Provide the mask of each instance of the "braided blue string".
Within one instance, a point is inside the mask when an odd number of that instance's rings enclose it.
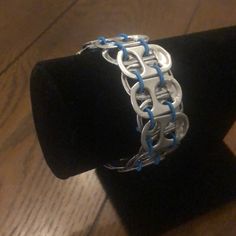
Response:
[[[100,36],[96,39],[99,40],[100,44],[105,45],[107,42],[107,40],[104,36]]]
[[[164,104],[169,106],[171,112],[172,122],[175,122],[176,120],[176,112],[174,107],[172,103],[168,101],[165,101]]]
[[[143,45],[145,51],[144,52],[144,56],[148,56],[150,51],[148,44],[144,39],[139,39],[141,45]]]
[[[138,80],[139,84],[139,89],[140,93],[144,93],[144,82],[142,77],[139,71],[137,70],[132,72],[136,75],[136,79]]]
[[[123,41],[128,41],[128,35],[123,33],[120,33],[118,36],[123,38]]]
[[[163,73],[160,68],[157,64],[154,64],[153,67],[154,68],[156,69],[158,76],[159,74],[160,82],[160,87],[163,87],[165,83],[164,77]]]
[[[153,112],[150,110],[152,109],[146,108],[145,107],[144,111],[147,112],[150,120],[150,125],[149,129],[153,129],[155,125],[155,122]]]
[[[125,60],[128,60],[128,52],[126,48],[121,44],[123,43],[115,42],[114,41],[114,45],[116,45],[119,49],[123,51],[123,56]]]

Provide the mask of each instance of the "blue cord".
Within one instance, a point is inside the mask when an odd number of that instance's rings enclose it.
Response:
[[[99,42],[103,45],[105,45],[107,43],[107,39],[103,36],[101,36],[96,39],[99,40]]]
[[[154,64],[153,67],[154,68],[156,69],[158,76],[159,74],[160,82],[160,87],[163,87],[165,83],[164,77],[162,72],[160,68],[157,64]]]
[[[140,93],[144,93],[144,82],[142,77],[139,71],[137,70],[132,72],[136,75],[136,77],[139,83],[139,89]]]
[[[175,122],[176,120],[176,112],[174,107],[172,103],[168,101],[165,101],[164,104],[169,106],[171,113],[172,118],[172,122]]]
[[[154,161],[154,164],[157,165],[159,164],[161,160],[160,159],[160,154],[157,154],[157,155]]]
[[[155,125],[155,122],[153,112],[150,110],[152,109],[146,108],[145,107],[144,111],[147,112],[150,120],[150,125],[149,129],[153,129]]]
[[[150,51],[148,44],[144,39],[139,39],[141,45],[143,45],[145,51],[144,52],[144,56],[148,56]]]
[[[128,41],[128,35],[123,33],[120,33],[118,36],[123,38],[123,41]]]
[[[114,43],[119,49],[123,51],[123,56],[125,60],[128,60],[128,52],[126,48],[120,43],[118,42],[114,42]]]

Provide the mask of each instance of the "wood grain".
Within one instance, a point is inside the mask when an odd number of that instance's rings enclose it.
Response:
[[[121,220],[114,209],[111,202],[110,202],[109,198],[108,198],[105,203],[102,211],[101,212],[98,216],[98,218],[90,232],[89,236],[101,236],[105,235],[120,236],[124,236],[128,235],[128,233],[122,223]]]
[[[224,141],[225,143],[232,152],[236,155],[236,120],[224,138]]]
[[[25,1],[17,0],[11,1],[0,1],[0,68],[0,74],[14,62],[28,47],[53,25],[70,7],[72,7],[75,1],[69,1],[63,0],[51,1],[23,0]]]
[[[236,24],[236,2],[233,0],[211,0],[203,1],[205,0],[200,0],[199,3],[198,7],[189,27],[188,32],[188,33],[193,32],[202,31],[217,28],[225,27],[229,26],[234,25]]]
[[[102,1],[82,0],[73,5],[71,1],[48,1],[42,2],[24,0],[8,3],[0,9],[4,9],[4,14],[0,14],[0,29],[1,61],[0,68],[3,72],[0,77],[0,167],[0,235],[64,235],[68,236],[87,235],[127,235],[118,216],[106,196],[106,195],[94,172],[91,171],[64,181],[56,179],[51,173],[43,159],[32,121],[28,88],[30,72],[34,64],[40,60],[73,54],[85,42],[103,34],[108,36],[123,32],[148,34],[152,38],[158,38],[181,34],[194,30],[193,23],[196,30],[201,30],[201,26],[197,19],[191,16],[201,15],[198,11],[205,11],[203,2],[198,5],[198,0],[160,1],[155,0],[143,1]],[[11,9],[17,9],[18,13],[12,14]],[[15,38],[22,39],[16,43]],[[213,27],[217,27],[216,23]]]

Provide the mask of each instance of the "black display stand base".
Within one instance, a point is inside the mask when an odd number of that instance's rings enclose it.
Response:
[[[223,143],[219,143],[215,146],[210,147],[206,145],[201,148],[193,150],[189,156],[184,156],[182,151],[177,151],[173,156],[162,162],[158,167],[152,166],[143,169],[140,173],[136,172],[122,174],[110,171],[104,168],[98,168],[96,172],[110,201],[114,207],[123,225],[126,229],[129,235],[141,236],[145,235],[156,236],[205,213],[225,203],[236,199],[236,159]],[[208,235],[207,229],[202,235]]]
[[[140,144],[139,135],[136,131],[135,113],[132,108],[129,97],[124,90],[120,80],[120,72],[119,68],[106,62],[102,57],[100,50],[84,51],[81,55],[45,61],[38,63],[33,70],[31,78],[31,89],[32,107],[35,124],[39,139],[46,161],[56,176],[60,178],[65,178],[101,166],[105,163],[125,157],[129,157],[137,152]],[[182,87],[185,113],[189,116],[190,124],[189,132],[177,151],[171,155],[158,167],[150,167],[141,174],[133,173],[135,182],[147,175],[153,179],[145,183],[150,195],[154,192],[161,193],[163,187],[164,191],[163,199],[157,196],[163,208],[178,204],[183,204],[183,198],[172,202],[172,198],[165,203],[164,196],[173,195],[175,191],[169,187],[174,177],[181,186],[174,188],[178,192],[182,191],[184,195],[192,194],[188,190],[184,190],[182,182],[197,187],[191,191],[198,193],[198,184],[202,191],[201,182],[207,187],[202,176],[209,175],[213,182],[209,183],[211,187],[222,182],[225,177],[226,171],[234,176],[232,171],[226,168],[233,168],[232,155],[225,148],[222,143],[223,138],[235,120],[236,108],[236,43],[236,27],[153,41],[162,46],[171,54],[173,63],[172,72]],[[141,195],[143,191],[143,184],[138,187]],[[157,190],[147,187],[156,185]],[[123,182],[128,178],[123,175],[121,179],[125,178]],[[149,173],[150,169],[155,169]]]
[[[162,233],[174,228],[183,223],[236,198],[236,158],[223,142],[223,138],[234,122],[236,117],[236,62],[235,53],[236,27],[200,33],[157,41],[172,53],[174,64],[173,70],[176,78],[182,78],[181,82],[184,92],[185,111],[189,115],[191,126],[188,134],[181,147],[158,166],[152,166],[145,168],[139,173],[135,172],[121,174],[102,168],[97,168],[97,174],[129,235],[162,235]],[[202,235],[208,235],[207,227]]]

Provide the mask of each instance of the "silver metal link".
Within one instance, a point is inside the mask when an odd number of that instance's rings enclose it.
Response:
[[[128,55],[131,56],[131,60],[125,61],[124,63],[123,55],[123,51],[119,51],[117,55],[117,62],[121,70],[124,74],[130,78],[135,79],[136,79],[136,77],[132,71],[130,71],[125,67],[128,65],[132,65],[135,67],[139,67],[143,79],[157,75],[156,74],[156,70],[152,67],[151,67],[149,63],[145,63],[145,59],[144,61],[143,58],[145,50],[143,46],[135,46],[137,47],[127,48]],[[162,72],[166,72],[170,69],[172,64],[170,56],[164,49],[157,45],[151,44],[150,43],[149,47],[152,53],[152,57],[147,58],[154,64],[154,62],[155,62],[161,65],[161,68]],[[137,66],[135,65],[138,64]]]
[[[132,81],[134,86],[135,82],[137,82],[132,79],[130,79],[125,75],[122,72],[121,74],[121,80],[125,90],[129,96],[130,94],[131,96],[131,87],[132,87],[128,81],[129,79],[130,81],[132,84]],[[164,98],[168,99],[169,97],[169,93],[167,89],[161,88],[156,87],[155,89],[156,95],[157,96],[164,99]],[[137,93],[136,96],[137,100],[146,100],[147,98],[151,98],[149,93],[145,92],[147,93]],[[157,80],[158,84],[160,84],[160,80],[158,76],[154,78]]]
[[[156,96],[156,89],[159,85],[159,81],[156,77],[152,78],[151,78],[144,80],[144,89],[149,92],[148,93],[150,98],[145,99],[148,100],[152,111],[154,116],[159,116],[164,114],[168,112],[170,108],[162,103],[160,98]],[[166,90],[167,90],[169,94],[171,99],[173,100],[173,104],[174,108],[177,108],[180,104],[182,100],[182,92],[181,88],[179,84],[174,78],[170,78],[165,80],[166,84]],[[142,110],[141,109],[139,105],[137,99],[138,101],[137,96],[139,88],[139,84],[137,82],[131,89],[131,102],[134,109],[137,114],[142,117],[148,119],[148,114]]]
[[[136,113],[137,128],[140,132],[143,130],[144,125],[144,121],[145,119],[137,114]],[[183,103],[181,102],[180,106],[176,108],[176,112],[180,112],[183,113]],[[144,100],[146,101],[141,104],[141,109],[144,110],[144,108],[148,107],[148,100]]]
[[[176,135],[176,142],[180,142],[183,137],[185,136],[187,131],[189,127],[189,122],[187,117],[184,113],[178,112],[176,115],[176,122],[171,122],[171,116],[169,115],[164,115],[157,118],[156,119],[157,124],[154,130],[150,130],[150,121],[147,122],[143,128],[141,135],[141,141],[142,145],[145,150],[148,150],[147,141],[146,143],[147,137],[156,138],[156,134],[159,133],[158,139],[154,147],[152,148],[156,151],[163,148],[168,148],[173,143],[172,139],[167,138],[166,135],[167,135],[174,131]]]
[[[106,51],[109,49],[116,48],[115,42],[121,43],[126,47],[130,47],[135,46],[140,44],[139,40],[142,39],[148,43],[149,37],[145,35],[131,35],[129,36],[128,37],[128,41],[123,42],[123,37],[120,36],[109,38],[106,39],[108,43],[104,44],[100,44],[102,43],[98,40],[99,39],[90,41],[84,44],[81,50],[80,50],[75,54],[79,54],[82,53],[85,49],[90,48],[90,49],[95,48],[100,48]],[[112,57],[111,60],[107,60],[112,63]]]
[[[141,35],[129,35],[124,38],[120,36],[106,39],[102,38],[103,41],[97,40],[88,42],[79,53],[88,48],[98,48],[102,49],[102,56],[109,62],[119,66],[121,73],[121,80],[125,90],[130,96],[132,106],[137,115],[137,129],[141,134],[141,145],[137,154],[130,158],[118,160],[118,164],[109,164],[105,165],[107,168],[121,172],[125,172],[140,169],[142,167],[150,165],[164,159],[166,155],[175,150],[180,142],[187,133],[189,126],[189,122],[188,118],[183,112],[182,93],[182,89],[170,70],[172,65],[171,57],[165,49],[158,45],[152,44],[148,44],[149,36]],[[110,50],[117,48],[117,43],[120,48],[115,58],[110,54]],[[124,52],[128,54],[126,60],[124,57]],[[140,76],[137,79],[137,70]],[[139,90],[142,84],[142,91]],[[147,46],[148,48],[148,56],[147,53]]]
[[[116,44],[115,46],[114,42],[122,43],[124,47],[132,47],[140,44],[139,40],[142,39],[148,42],[149,38],[148,36],[144,35],[131,35],[129,36],[128,37],[128,41],[124,41],[122,37],[118,36],[119,37],[108,38],[107,41],[109,41],[105,44],[104,45],[99,42],[99,40],[90,41],[90,44],[93,44],[94,46],[95,47],[103,49],[109,49],[116,48]]]

